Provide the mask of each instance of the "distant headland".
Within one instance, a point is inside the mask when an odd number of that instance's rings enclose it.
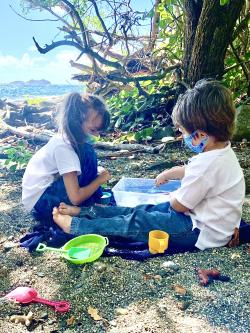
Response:
[[[14,81],[9,83],[9,85],[20,86],[46,86],[51,85],[51,82],[47,80],[43,79],[39,80],[33,80],[33,79],[26,82],[22,81]]]

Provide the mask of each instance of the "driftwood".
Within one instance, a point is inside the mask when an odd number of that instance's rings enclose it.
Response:
[[[6,99],[2,100],[1,98],[0,100],[0,109],[3,109],[5,107],[6,103]]]
[[[98,142],[94,144],[95,147],[100,149],[115,150],[126,150],[130,152],[134,152],[151,153],[155,154],[159,153],[165,149],[166,144],[160,144],[154,147],[140,144],[115,144],[111,142]],[[32,140],[36,142],[47,143],[53,134],[52,132],[51,135],[43,134],[31,133],[19,128],[13,127],[7,124],[2,120],[1,119],[0,125],[1,123],[1,127],[13,134],[23,137],[25,139]]]
[[[121,151],[117,151],[110,153],[102,154],[98,154],[99,159],[110,159],[122,157],[127,157],[132,156],[136,153],[137,153],[141,152],[137,150],[132,151],[124,150],[119,150]]]
[[[154,147],[140,144],[115,144],[111,142],[97,142],[94,146],[97,148],[101,149],[116,150],[126,150],[130,152],[134,152],[153,153],[158,153],[165,149],[165,144],[161,144]]]
[[[27,139],[37,141],[43,143],[47,143],[49,140],[51,136],[47,135],[31,133],[26,131],[9,125],[5,122],[2,119],[0,123],[1,124],[1,128],[3,128],[11,133],[22,137],[25,139]]]

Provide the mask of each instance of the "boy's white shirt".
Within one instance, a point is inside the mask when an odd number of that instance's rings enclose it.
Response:
[[[180,203],[190,209],[186,214],[191,216],[193,224],[193,229],[197,228],[201,230],[196,244],[196,247],[202,250],[209,248],[224,246],[229,242],[234,232],[234,228],[239,227],[242,209],[245,193],[245,185],[243,173],[236,156],[229,143],[225,148],[213,150],[201,153],[191,158],[189,163],[185,169],[185,175],[181,182],[181,187],[172,194]]]
[[[81,173],[80,161],[78,156],[69,142],[62,135],[58,133],[49,140],[49,142],[33,155],[28,164],[23,177],[22,184],[22,202],[25,208],[29,211],[32,209],[43,193],[54,181],[58,174],[62,176],[63,174],[76,171],[79,176]]]

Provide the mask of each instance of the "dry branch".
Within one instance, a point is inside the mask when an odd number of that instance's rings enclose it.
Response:
[[[97,142],[94,146],[97,148],[101,149],[114,150],[127,150],[131,152],[154,153],[153,154],[161,152],[165,148],[165,144],[161,144],[154,147],[140,144],[115,144],[111,142]],[[2,120],[0,122],[2,128],[3,128],[7,131],[11,132],[11,133],[22,137],[25,139],[32,140],[35,142],[47,143],[51,137],[51,136],[48,135],[31,133],[24,130],[13,127],[7,124]]]
[[[26,131],[22,129],[17,128],[9,125],[5,122],[2,120],[0,121],[1,127],[7,131],[11,132],[11,133],[22,137],[25,139],[32,140],[44,143],[46,143],[49,141],[50,137],[49,135],[44,135],[32,133]]]

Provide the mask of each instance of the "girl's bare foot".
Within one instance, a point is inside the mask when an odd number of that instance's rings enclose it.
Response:
[[[54,207],[52,213],[54,222],[66,233],[70,233],[70,229],[72,220],[72,217],[68,215],[66,215],[60,214],[58,208]]]
[[[68,205],[63,202],[61,202],[58,208],[60,214],[74,216],[79,216],[80,212],[80,207]]]

